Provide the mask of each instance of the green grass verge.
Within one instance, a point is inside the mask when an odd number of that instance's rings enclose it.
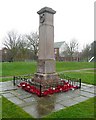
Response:
[[[35,62],[10,62],[12,63],[7,62],[6,63],[2,63],[2,76],[12,76],[17,75],[30,74],[35,73],[37,68],[37,63]],[[56,71],[58,72],[68,70],[73,70],[87,68],[93,68],[94,67],[94,63],[82,62],[56,62]]]
[[[79,70],[78,69],[90,68],[94,68],[94,63],[92,62],[88,63],[90,62],[56,62],[56,69],[58,72],[68,70],[77,70],[75,69]]]
[[[7,62],[6,63],[2,63],[2,76],[9,76],[20,75],[27,74],[31,74],[35,72],[36,72],[36,62],[10,62],[12,63]]]
[[[2,110],[2,118],[34,118],[32,116],[27,113],[19,107],[5,98],[3,96],[2,99],[2,107],[3,105]]]
[[[0,78],[0,82],[4,81],[3,82],[9,81],[14,79],[12,78]]]
[[[0,76],[2,76],[2,62],[0,62]]]
[[[96,82],[94,80],[94,73],[90,73],[82,72],[65,72],[64,75],[70,77],[71,78],[75,78],[80,79],[81,77],[81,81],[84,83],[96,85]],[[60,76],[63,78],[64,78],[62,75]]]
[[[2,63],[2,76],[13,76],[28,74],[32,74],[36,72],[37,64],[36,62],[10,62],[12,63],[7,62],[6,63]],[[94,68],[94,64],[92,61],[91,63],[85,62],[56,62],[56,71],[59,72],[67,70],[72,70],[88,68]],[[94,84],[94,74],[92,73],[84,73],[87,71],[83,72],[85,71],[81,71],[79,72],[71,72],[65,73],[65,75],[76,78],[80,78],[83,80],[81,81],[87,83],[91,84]],[[8,81],[13,79],[11,78],[3,78],[1,79],[0,77],[0,81]],[[1,62],[0,65],[1,67]]]
[[[91,98],[85,101],[70,107],[68,107],[59,111],[55,112],[53,112],[53,113],[49,115],[44,117],[45,118],[57,118],[57,120],[61,118],[94,118],[94,111],[95,113],[94,108],[94,98]],[[96,100],[96,97],[95,98]]]

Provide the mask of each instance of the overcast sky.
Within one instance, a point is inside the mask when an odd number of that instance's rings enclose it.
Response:
[[[40,9],[46,6],[49,7],[54,8],[52,9],[56,10],[56,14],[54,16],[54,40],[55,42],[64,41],[68,42],[73,39],[79,40],[78,41],[80,46],[78,47],[82,48],[85,44],[93,42],[94,38],[94,1],[96,0],[0,0],[0,49],[4,40],[4,38],[6,35],[8,31],[10,31],[14,30],[22,34],[38,31],[39,25],[39,16],[37,13]]]

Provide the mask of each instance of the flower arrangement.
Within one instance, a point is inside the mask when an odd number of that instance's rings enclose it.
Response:
[[[48,89],[42,91],[42,87],[41,84],[39,88],[38,88],[34,85],[30,85],[30,84],[24,81],[23,83],[23,81],[17,86],[20,87],[26,91],[30,92],[31,93],[37,94],[39,96],[47,96],[47,95],[61,92],[65,92],[71,90],[77,89],[80,87],[76,85],[71,85],[70,83],[63,80],[60,82],[64,83],[62,84],[63,85],[59,84],[55,87],[50,86]]]

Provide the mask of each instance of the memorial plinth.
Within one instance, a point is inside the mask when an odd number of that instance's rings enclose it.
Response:
[[[44,79],[42,80],[46,80],[48,81],[49,79],[53,80],[58,79],[58,76],[56,72],[54,51],[54,14],[57,12],[55,11],[51,8],[47,7],[45,7],[43,8],[37,12],[39,15],[39,48],[38,57],[37,72],[35,75],[35,79],[39,77]]]

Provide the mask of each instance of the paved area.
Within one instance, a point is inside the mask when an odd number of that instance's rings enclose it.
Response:
[[[96,89],[96,86],[86,84],[82,83],[81,89],[73,90],[67,91],[69,92],[64,92],[58,93],[44,97],[41,97],[41,98],[33,94],[27,92],[15,86],[13,86],[12,81],[8,81],[10,82],[0,82],[0,94],[2,95],[12,102],[19,106],[25,111],[31,115],[36,118],[40,118],[51,113],[51,112],[58,111],[58,110],[66,108],[66,107],[74,105],[78,103],[86,100],[92,97],[96,96],[95,92],[94,94],[94,89]]]

